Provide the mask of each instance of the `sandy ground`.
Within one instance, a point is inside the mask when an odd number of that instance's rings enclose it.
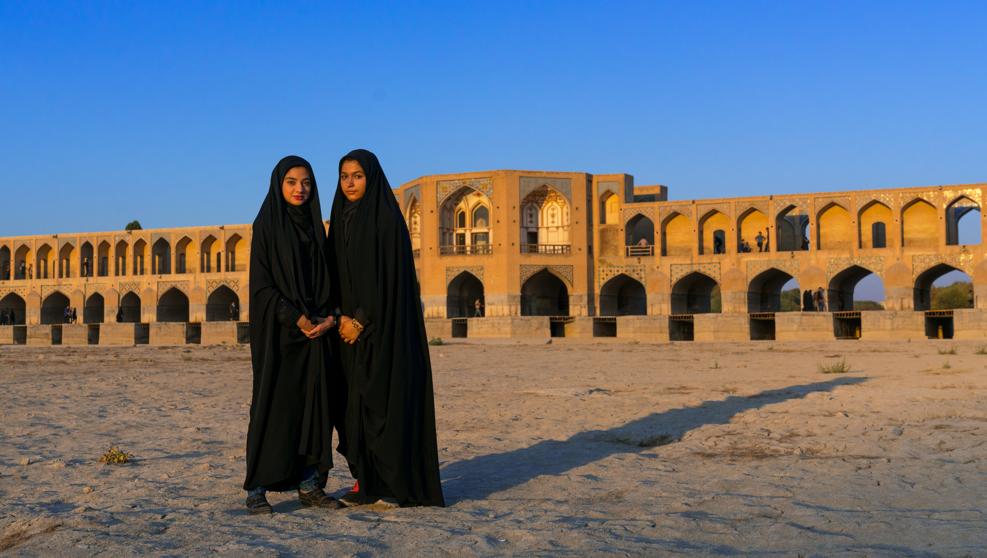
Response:
[[[433,346],[440,455],[447,509],[325,511],[300,508],[292,494],[272,494],[273,517],[250,517],[242,509],[243,450],[250,391],[248,348],[0,348],[0,554],[45,556],[120,555],[205,555],[468,556],[472,555],[987,556],[987,355],[975,354],[980,344],[956,342],[871,343],[862,342],[710,344],[573,344],[558,341],[552,344],[476,343]],[[96,462],[112,444],[137,456],[132,464],[111,466]],[[328,487],[341,493],[352,480],[338,462]],[[823,374],[818,366],[844,358],[850,367],[848,374]]]

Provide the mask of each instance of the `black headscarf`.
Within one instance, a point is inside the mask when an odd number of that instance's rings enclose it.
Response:
[[[317,184],[310,164],[299,156],[287,156],[272,171],[269,191],[253,224],[250,260],[250,334],[253,371],[253,388],[247,446],[247,473],[244,488],[248,490],[259,487],[275,490],[293,489],[297,485],[306,466],[316,465],[323,473],[331,467],[331,430],[335,426],[342,431],[342,415],[345,404],[345,387],[339,369],[331,367],[329,342],[323,337],[310,341],[296,325],[300,316],[325,317],[331,313],[331,288],[326,236],[323,226]],[[282,195],[282,183],[289,170],[298,167],[308,169],[311,182],[310,197],[302,206],[291,206]]]
[[[358,317],[366,325],[356,345],[342,344],[340,349],[349,388],[346,421],[347,457],[351,470],[359,481],[361,497],[371,502],[381,497],[393,497],[403,505],[445,505],[439,478],[431,366],[409,233],[393,192],[376,156],[368,151],[358,148],[340,160],[340,169],[347,158],[358,161],[366,175],[366,194],[356,203],[348,203],[338,183],[332,209],[329,236],[335,262],[331,267],[340,307],[345,315]]]

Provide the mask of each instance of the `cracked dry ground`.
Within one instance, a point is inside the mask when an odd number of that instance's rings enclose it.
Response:
[[[418,556],[521,555],[701,555],[982,556],[987,554],[987,446],[987,356],[977,354],[978,343],[924,342],[903,343],[575,344],[473,343],[432,346],[442,475],[449,508],[377,512],[368,509],[328,512],[300,508],[290,494],[273,495],[274,517],[249,517],[242,510],[243,449],[250,390],[249,351],[246,347],[0,348],[0,554],[80,556],[97,554]],[[99,465],[98,459],[113,444],[136,457],[127,465]],[[848,374],[822,374],[818,366],[843,357],[851,365]],[[328,488],[341,492],[352,481],[337,461]]]

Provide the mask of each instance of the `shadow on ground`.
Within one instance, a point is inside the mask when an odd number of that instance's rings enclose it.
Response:
[[[750,396],[730,396],[725,399],[705,402],[697,406],[675,409],[649,415],[612,429],[581,432],[564,441],[546,440],[525,448],[502,453],[485,455],[449,464],[442,469],[443,488],[448,506],[464,500],[482,500],[491,495],[520,485],[540,476],[557,475],[616,454],[642,452],[654,447],[678,441],[689,431],[708,425],[727,424],[736,414],[789,400],[803,398],[811,393],[832,391],[835,387],[854,385],[867,381],[867,377],[841,377],[833,380],[764,391]]]

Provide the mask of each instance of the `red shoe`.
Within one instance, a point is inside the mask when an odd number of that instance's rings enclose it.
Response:
[[[349,492],[338,499],[344,506],[351,507],[361,505],[362,503],[359,493],[359,482],[357,481]]]

